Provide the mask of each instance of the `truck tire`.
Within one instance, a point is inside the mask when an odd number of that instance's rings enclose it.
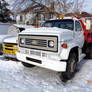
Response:
[[[23,62],[21,62],[23,66],[30,68],[36,66],[34,65]]]
[[[90,46],[87,46],[86,53],[86,58],[88,59],[92,59],[92,45],[88,45]]]
[[[90,45],[89,50],[89,59],[92,59],[92,45]]]
[[[75,52],[71,51],[69,57],[69,59],[67,61],[67,65],[66,72],[62,72],[60,76],[60,77],[63,82],[67,82],[65,81],[69,80],[74,76],[76,68],[77,61]]]

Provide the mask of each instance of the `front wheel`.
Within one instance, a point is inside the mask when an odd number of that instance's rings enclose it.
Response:
[[[34,65],[23,62],[21,62],[23,66],[30,68],[36,66]]]
[[[77,61],[75,52],[71,51],[69,57],[69,59],[67,61],[67,65],[66,72],[62,72],[60,76],[60,77],[63,82],[65,82],[73,77],[75,73]]]

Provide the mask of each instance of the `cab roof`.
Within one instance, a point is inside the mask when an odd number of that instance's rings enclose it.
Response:
[[[51,19],[47,21],[54,20],[58,20],[67,19],[78,20],[80,20],[78,18],[74,17],[65,17],[63,18]]]

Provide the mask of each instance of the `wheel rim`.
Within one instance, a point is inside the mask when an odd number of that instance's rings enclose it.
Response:
[[[64,80],[69,80],[70,79],[74,76],[76,68],[77,62],[75,53],[72,53],[70,56],[70,57],[67,62],[67,67],[66,72],[62,73],[63,79]]]
[[[76,61],[74,59],[71,61],[71,65],[68,71],[68,76],[69,80],[72,76],[74,76],[75,71],[76,67]]]
[[[76,65],[75,61],[76,62],[74,59],[72,63],[71,61],[71,66],[70,71],[71,73],[75,72]]]

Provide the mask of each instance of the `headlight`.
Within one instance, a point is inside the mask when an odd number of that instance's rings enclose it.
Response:
[[[21,44],[24,44],[25,43],[25,39],[23,38],[21,38],[20,41]]]
[[[48,42],[48,46],[52,48],[54,47],[54,42],[55,41],[51,40],[49,41]]]

